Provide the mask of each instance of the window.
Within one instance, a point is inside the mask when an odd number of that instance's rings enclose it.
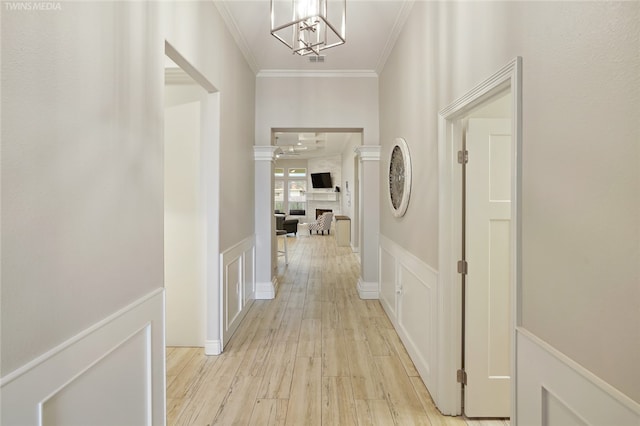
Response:
[[[286,212],[285,211],[284,184],[284,180],[275,180],[274,193],[274,209],[282,212]]]
[[[291,178],[305,178],[306,176],[306,169],[304,168],[290,168],[288,171],[288,177]]]
[[[274,170],[274,209],[284,213],[299,215],[305,215],[306,209],[307,168],[280,168],[276,167]],[[293,211],[297,212],[291,213]]]
[[[288,208],[290,213],[293,210],[306,210],[306,192],[307,180],[290,180],[288,183]]]

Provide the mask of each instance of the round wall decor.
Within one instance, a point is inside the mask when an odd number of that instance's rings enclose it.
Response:
[[[390,155],[389,176],[389,198],[392,211],[395,217],[402,217],[406,212],[409,202],[411,187],[411,161],[407,143],[403,138],[396,138]]]

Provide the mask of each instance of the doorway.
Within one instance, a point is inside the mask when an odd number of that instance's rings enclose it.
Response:
[[[359,160],[354,150],[362,145],[363,137],[362,129],[354,128],[273,128],[271,137],[272,143],[276,150],[276,160],[274,166],[272,196],[274,200],[274,209],[285,213],[289,219],[298,219],[299,223],[312,222],[317,219],[317,212],[331,211],[336,215],[347,216],[350,220],[349,240],[352,251],[359,252],[360,230],[360,219]],[[317,174],[329,176],[326,186],[314,183],[312,176]],[[293,191],[292,182],[303,189],[302,193]],[[303,172],[304,175],[296,176],[295,172]],[[276,268],[276,261],[272,267]],[[272,252],[276,250],[273,245]]]
[[[164,209],[165,213],[164,228],[164,267],[166,300],[165,304],[166,342],[167,346],[187,346],[204,347],[205,333],[204,305],[205,283],[203,272],[203,252],[204,224],[200,209],[201,202],[200,191],[200,163],[202,107],[207,92],[176,65],[172,64],[165,73],[164,188]]]
[[[436,404],[444,413],[472,417],[515,418],[514,400],[515,379],[515,353],[514,336],[518,315],[517,305],[520,268],[520,210],[519,206],[521,134],[521,58],[516,58],[480,85],[440,112],[439,162],[440,170],[440,184],[439,289],[441,293],[440,359],[439,384]]]
[[[218,163],[220,99],[216,88],[172,46],[165,41],[166,62],[165,67],[165,324],[166,345],[204,347],[204,352],[209,355],[218,355],[222,350],[222,338],[220,330],[222,312],[219,279],[219,167]]]

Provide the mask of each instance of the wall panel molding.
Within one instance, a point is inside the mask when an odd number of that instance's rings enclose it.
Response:
[[[517,372],[517,402],[518,424],[542,424],[550,426],[583,425],[581,424],[630,426],[640,424],[640,405],[527,330],[519,327],[516,330],[516,343],[518,347]]]
[[[2,424],[61,424],[90,418],[98,413],[101,417],[101,424],[139,423],[141,419],[145,425],[163,425],[165,417],[164,288],[158,288],[99,322],[81,332],[0,380],[2,396]],[[109,398],[95,398],[97,388],[106,392],[114,386],[113,378],[117,379],[117,386],[129,388],[130,394],[111,392]],[[112,410],[113,403],[119,406],[118,410]]]
[[[224,346],[236,329],[244,317],[252,301],[256,296],[257,291],[255,280],[255,249],[254,238],[252,235],[220,253],[221,274],[222,328],[222,345]]]
[[[436,383],[437,341],[437,329],[438,299],[437,294],[438,272],[399,245],[381,234],[379,251],[380,255],[380,292],[382,305],[399,335],[426,386],[432,394],[437,391]]]

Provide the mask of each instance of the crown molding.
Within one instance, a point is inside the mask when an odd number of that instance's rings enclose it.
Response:
[[[213,2],[225,23],[227,28],[237,45],[254,74],[258,73],[258,66],[256,61],[246,40],[242,35],[237,23],[230,12],[225,2],[215,1]]]
[[[257,74],[256,78],[346,78],[378,78],[378,74],[374,71],[370,70],[277,70],[260,70]]]
[[[414,4],[415,0],[405,0],[402,5],[402,8],[396,19],[392,30],[383,49],[382,50],[375,71],[378,75],[382,72],[390,54],[410,14],[410,12]]]

